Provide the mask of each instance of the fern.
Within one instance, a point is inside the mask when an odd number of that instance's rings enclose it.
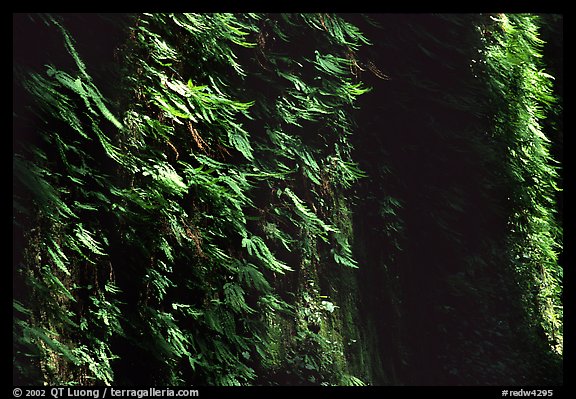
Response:
[[[308,227],[313,231],[320,234],[320,237],[325,241],[327,241],[327,234],[330,232],[337,232],[338,230],[334,227],[325,223],[314,213],[305,205],[303,201],[299,198],[288,188],[287,188],[282,192],[290,198],[295,207],[295,211],[301,219],[304,225]]]
[[[270,283],[266,280],[265,276],[253,265],[249,263],[241,263],[239,266],[239,275],[240,281],[245,283],[248,287],[252,287],[256,289],[261,292],[266,293],[271,291],[271,287]]]
[[[250,160],[254,160],[252,148],[248,139],[247,131],[245,131],[238,125],[233,124],[232,127],[233,130],[229,130],[228,135],[229,142],[232,147],[236,148],[239,152],[243,154],[246,159]]]
[[[134,15],[125,45],[117,51],[123,77],[113,92],[119,96],[111,100],[103,96],[106,79],[99,79],[78,52],[64,16],[42,18],[47,28],[59,31],[68,63],[49,63],[44,72],[33,71],[23,79],[41,126],[34,134],[45,139],[42,146],[14,156],[14,175],[21,189],[13,204],[22,225],[42,224],[41,234],[27,242],[28,259],[40,258],[45,265],[28,262],[40,279],[25,278],[34,294],[48,299],[25,312],[28,302],[14,302],[19,315],[43,326],[60,325],[61,343],[39,344],[27,335],[21,339],[23,350],[41,353],[43,364],[70,370],[62,379],[72,383],[76,375],[96,383],[117,383],[113,371],[116,365],[121,369],[132,360],[120,358],[114,352],[125,345],[144,355],[153,373],[148,380],[158,384],[185,383],[190,376],[215,385],[243,385],[255,382],[254,356],[266,340],[261,321],[268,315],[295,315],[294,306],[281,299],[277,279],[301,266],[303,257],[319,258],[316,241],[320,238],[348,262],[352,262],[347,237],[333,237],[339,230],[320,218],[322,205],[330,202],[326,180],[326,160],[337,153],[343,163],[341,177],[350,165],[349,183],[361,173],[353,169],[347,137],[351,130],[348,108],[363,91],[361,84],[350,81],[353,62],[341,56],[362,41],[360,32],[337,16],[321,17],[245,14],[155,14]],[[310,32],[320,29],[322,17],[327,28],[315,39],[323,50],[313,59],[267,51],[261,39],[268,23],[277,39],[292,44],[303,28]],[[305,184],[315,187],[306,203],[293,192],[295,178],[301,174]],[[249,82],[252,78],[266,80],[270,92],[257,93]],[[251,76],[258,58],[275,69]],[[316,69],[323,79],[314,81],[305,71]],[[325,132],[313,139],[303,127]],[[27,331],[23,319],[16,332]],[[53,353],[66,354],[56,362]],[[37,208],[29,209],[28,196]],[[269,93],[286,93],[275,98]],[[339,51],[330,53],[333,44]]]
[[[514,228],[508,239],[514,262],[524,284],[531,285],[536,283],[550,300],[541,304],[542,325],[550,337],[561,337],[561,328],[553,303],[557,304],[556,310],[561,307],[557,293],[561,291],[561,286],[549,279],[550,275],[561,273],[555,249],[560,249],[561,244],[553,238],[561,235],[552,214],[550,198],[557,189],[554,183],[558,177],[549,152],[550,141],[542,131],[541,121],[545,115],[544,111],[555,101],[551,93],[551,77],[541,70],[541,49],[543,42],[538,36],[537,17],[526,15],[512,15],[500,14],[496,17],[490,17],[498,24],[490,39],[484,37],[484,67],[478,71],[485,74],[489,87],[491,100],[496,104],[506,104],[505,108],[495,110],[495,124],[496,139],[503,143],[508,151],[506,166],[510,171],[509,182],[511,205],[514,209],[508,223]],[[529,269],[543,270],[542,277],[527,277],[533,273]],[[553,339],[550,344],[557,352],[561,351],[559,341]]]
[[[100,255],[105,255],[105,253],[98,242],[94,239],[88,231],[83,228],[82,223],[79,223],[76,227],[75,232],[77,237],[81,243],[85,245],[89,250],[95,254]]]
[[[246,311],[249,313],[255,311],[247,305],[244,297],[245,295],[244,290],[239,286],[233,283],[226,283],[224,286],[225,302],[233,309],[238,312]]]
[[[366,384],[360,379],[354,376],[346,374],[342,376],[342,385],[347,386],[365,386],[368,384]]]
[[[283,273],[287,271],[292,271],[293,269],[279,261],[272,253],[264,241],[259,237],[254,235],[250,237],[244,237],[242,240],[242,247],[246,248],[249,255],[253,255],[262,261],[265,266],[271,270],[276,272]]]
[[[346,75],[349,70],[350,66],[350,61],[347,59],[335,56],[331,54],[324,54],[324,55],[317,51],[315,51],[316,58],[314,63],[317,69],[331,75]]]

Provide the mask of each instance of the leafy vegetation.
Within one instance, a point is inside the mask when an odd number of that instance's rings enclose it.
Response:
[[[556,102],[541,56],[543,43],[538,35],[539,18],[531,15],[375,16],[327,14],[142,14],[128,15],[15,15],[13,195],[14,275],[13,307],[14,383],[41,384],[267,385],[496,384],[557,383],[562,351],[562,309],[561,224],[554,214],[559,175],[550,153],[551,139],[542,122]],[[29,54],[31,41],[38,41],[46,51]],[[88,38],[101,35],[107,39],[94,44]]]
[[[490,38],[482,37],[485,43],[486,72],[490,77],[491,98],[495,117],[494,135],[506,152],[507,180],[511,214],[510,219],[509,251],[514,266],[520,278],[527,308],[532,308],[528,303],[534,300],[533,293],[538,292],[537,304],[532,320],[539,320],[555,351],[562,354],[562,269],[558,262],[558,255],[562,248],[561,243],[562,231],[555,214],[555,193],[559,191],[558,182],[559,164],[550,158],[551,141],[543,131],[542,122],[556,101],[551,89],[553,77],[546,73],[540,60],[543,43],[538,34],[538,18],[531,16],[499,15],[491,22],[497,27]],[[512,87],[503,87],[502,81],[514,82]]]

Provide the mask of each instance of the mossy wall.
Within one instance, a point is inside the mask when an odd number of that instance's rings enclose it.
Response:
[[[14,180],[14,382],[20,384],[291,385],[334,385],[553,384],[561,382],[561,267],[556,259],[561,248],[561,226],[554,214],[558,176],[549,148],[559,124],[542,125],[545,117],[556,105],[538,34],[539,18],[531,15],[147,14],[14,15]]]

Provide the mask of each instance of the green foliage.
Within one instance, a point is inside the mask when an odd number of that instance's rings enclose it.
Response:
[[[109,157],[119,157],[100,127],[108,121],[117,128],[122,127],[105,104],[105,100],[95,86],[75,49],[71,38],[57,20],[46,16],[45,23],[56,28],[62,33],[65,47],[72,59],[76,70],[70,74],[49,65],[44,74],[31,72],[23,84],[36,104],[35,113],[42,122],[35,133],[42,139],[32,141],[43,145],[26,147],[27,154],[14,154],[15,202],[28,209],[28,217],[19,217],[17,224],[26,230],[28,245],[23,248],[22,262],[16,270],[16,278],[23,279],[30,293],[24,300],[28,310],[15,318],[15,356],[35,358],[35,363],[42,371],[44,381],[57,384],[80,383],[92,379],[111,384],[113,377],[110,361],[115,358],[111,353],[109,338],[120,331],[118,303],[114,291],[102,289],[111,281],[103,281],[98,276],[99,270],[106,270],[107,246],[98,219],[86,219],[82,216],[97,209],[106,209],[110,200],[106,195],[93,196],[87,189],[88,182],[104,192],[104,182],[110,179],[94,162],[94,151],[88,152],[95,138]],[[45,155],[51,146],[57,147],[60,157],[56,160]],[[93,301],[88,302],[80,299],[84,292],[91,292]],[[37,375],[31,370],[22,370],[23,375]],[[34,380],[26,382],[41,383]]]
[[[93,381],[108,384],[116,381],[115,372],[123,373],[130,356],[120,346],[137,348],[151,360],[141,371],[154,370],[146,379],[161,384],[179,384],[191,380],[220,385],[249,384],[256,376],[252,365],[265,355],[266,337],[261,335],[260,312],[290,314],[292,308],[275,291],[274,276],[293,272],[296,267],[281,258],[287,251],[305,254],[316,251],[316,239],[339,249],[333,254],[337,263],[355,267],[347,236],[322,219],[320,204],[328,200],[336,186],[347,187],[363,176],[350,158],[350,120],[344,109],[366,90],[351,77],[351,61],[343,56],[367,41],[354,26],[335,16],[310,15],[142,14],[134,17],[128,39],[118,53],[123,76],[114,99],[105,99],[67,28],[65,18],[42,16],[44,25],[60,32],[64,50],[72,60],[73,69],[53,64],[26,74],[22,84],[35,104],[34,112],[45,122],[42,128],[32,125],[45,144],[14,155],[14,174],[19,186],[13,206],[21,213],[16,223],[31,232],[43,225],[37,239],[28,238],[20,274],[32,296],[28,302],[14,302],[20,314],[14,335],[29,354],[40,349],[40,366],[64,369],[41,377],[51,382]],[[258,42],[267,24],[273,24],[278,39],[291,44],[300,34],[294,25],[319,33],[318,41],[339,52],[316,51],[292,60]],[[284,95],[271,100],[271,108],[247,82],[246,68],[254,69],[259,56],[276,67],[259,78]],[[312,199],[302,200],[293,181],[301,175],[315,187]],[[319,137],[326,143],[317,149],[306,122],[327,133]],[[314,80],[293,70],[293,65],[315,69],[322,77]],[[262,208],[258,198],[270,190],[280,194]],[[41,332],[53,325],[59,333]],[[56,158],[44,155],[56,147]],[[256,119],[265,130],[253,129]],[[44,312],[47,307],[60,309],[54,313]]]
[[[494,33],[479,44],[482,66],[471,71],[461,67],[472,51],[411,24],[404,26],[417,39],[407,51],[423,65],[433,59],[435,68],[460,71],[456,88],[427,74],[400,65],[391,84],[370,58],[390,45],[405,48],[403,38],[384,34],[358,16],[329,14],[143,13],[120,19],[122,42],[109,45],[110,60],[102,61],[89,53],[73,15],[31,15],[29,25],[53,36],[52,51],[40,56],[41,62],[26,68],[15,65],[15,96],[24,100],[14,109],[13,212],[15,242],[13,320],[15,382],[38,384],[64,384],[245,385],[274,383],[360,386],[377,382],[398,383],[394,366],[378,371],[386,361],[404,372],[408,357],[402,348],[427,320],[411,318],[421,304],[433,314],[430,291],[446,289],[446,297],[476,298],[480,290],[491,298],[497,290],[481,272],[497,259],[512,260],[528,293],[534,287],[546,331],[556,348],[561,348],[561,269],[556,262],[561,233],[552,213],[557,172],[549,155],[550,143],[540,124],[553,102],[549,77],[538,60],[541,50],[535,19],[529,16],[500,16],[484,29]],[[509,188],[511,225],[504,257],[485,255],[502,248],[482,241],[466,254],[455,248],[477,237],[459,224],[473,209],[474,194],[492,196],[486,185]],[[486,182],[500,173],[486,173],[477,191],[465,192],[450,159],[455,158],[468,171],[477,159],[483,159],[479,168],[503,167],[502,180]],[[474,123],[456,123],[440,115],[459,115],[495,120],[486,138]],[[455,32],[472,32],[480,18],[455,17],[444,20]],[[449,272],[437,254],[447,249],[468,269]],[[361,110],[362,98],[377,95],[378,107]],[[475,291],[466,274],[479,274],[484,288]],[[380,85],[371,89],[359,79],[375,77]],[[440,237],[438,250],[425,241],[431,236]],[[454,63],[438,55],[444,51],[457,56]],[[384,38],[370,54],[371,38]],[[422,258],[432,265],[426,270],[416,268]],[[461,84],[475,74],[482,82]],[[366,302],[379,311],[366,316]],[[488,98],[475,99],[480,86]],[[437,175],[447,179],[444,187],[435,181]],[[441,305],[455,325],[455,314]],[[466,150],[476,157],[462,162]],[[412,112],[431,107],[416,118]],[[356,124],[363,114],[368,125]],[[415,125],[418,133],[404,127]]]
[[[491,37],[482,37],[486,47],[483,51],[485,66],[484,70],[490,86],[490,97],[494,111],[494,139],[499,141],[505,150],[508,189],[507,196],[512,215],[508,221],[510,228],[508,242],[511,260],[519,275],[519,284],[523,285],[526,307],[531,308],[534,301],[538,304],[533,320],[539,319],[555,351],[562,353],[562,268],[558,262],[558,255],[562,248],[562,230],[555,216],[555,195],[558,190],[559,167],[550,154],[551,141],[543,131],[543,122],[555,99],[552,90],[553,77],[546,73],[541,60],[543,43],[539,36],[539,17],[528,15],[502,15],[492,17]]]
[[[360,58],[358,65],[375,73],[374,79],[361,75],[374,89],[359,100],[358,133],[351,138],[368,178],[356,185],[359,199],[353,207],[355,255],[362,269],[358,276],[366,309],[363,342],[372,342],[370,352],[381,354],[371,374],[386,383],[433,384],[525,384],[535,380],[561,383],[560,357],[551,352],[538,309],[542,303],[537,294],[549,288],[538,284],[531,273],[540,270],[538,263],[530,264],[546,246],[532,245],[525,235],[527,224],[513,213],[525,216],[542,214],[528,203],[534,201],[551,213],[556,206],[553,190],[549,202],[539,202],[537,191],[555,184],[557,177],[541,173],[554,163],[548,155],[538,160],[530,154],[540,146],[531,137],[540,137],[525,124],[547,108],[543,106],[550,93],[548,84],[534,79],[535,72],[544,70],[541,48],[525,48],[534,44],[534,26],[515,25],[524,18],[537,24],[539,19],[531,16],[508,16],[516,27],[513,35],[505,35],[490,15],[379,15],[376,24],[361,26],[369,38],[382,38],[366,56],[373,64]],[[553,137],[554,132],[543,130],[542,120],[532,119],[531,125],[544,136]],[[552,225],[538,227],[550,233],[551,241],[561,238]],[[531,168],[535,168],[538,182],[531,181]]]

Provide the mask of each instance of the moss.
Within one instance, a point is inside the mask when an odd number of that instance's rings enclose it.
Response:
[[[265,369],[270,369],[270,373],[277,373],[285,363],[287,350],[291,345],[290,339],[293,328],[292,323],[284,317],[277,313],[267,313],[265,324],[266,325],[265,342],[267,343],[265,355],[261,357],[262,367]]]
[[[541,121],[553,101],[549,77],[543,70],[536,18],[524,15],[379,15],[374,25],[359,15],[311,14],[152,14],[117,20],[126,29],[122,46],[104,49],[120,77],[96,76],[93,72],[106,69],[90,51],[86,37],[104,38],[106,28],[95,34],[85,22],[98,16],[17,17],[20,35],[42,25],[39,35],[55,40],[30,70],[15,78],[15,97],[27,98],[15,107],[14,161],[15,280],[25,290],[15,298],[15,380],[30,375],[36,382],[126,384],[148,381],[157,384],[249,385],[253,384],[330,385],[528,382],[527,369],[554,379],[561,356],[562,336],[560,244],[562,232],[553,215],[556,174]],[[17,59],[37,47],[20,38]],[[370,45],[362,30],[381,39]]]

